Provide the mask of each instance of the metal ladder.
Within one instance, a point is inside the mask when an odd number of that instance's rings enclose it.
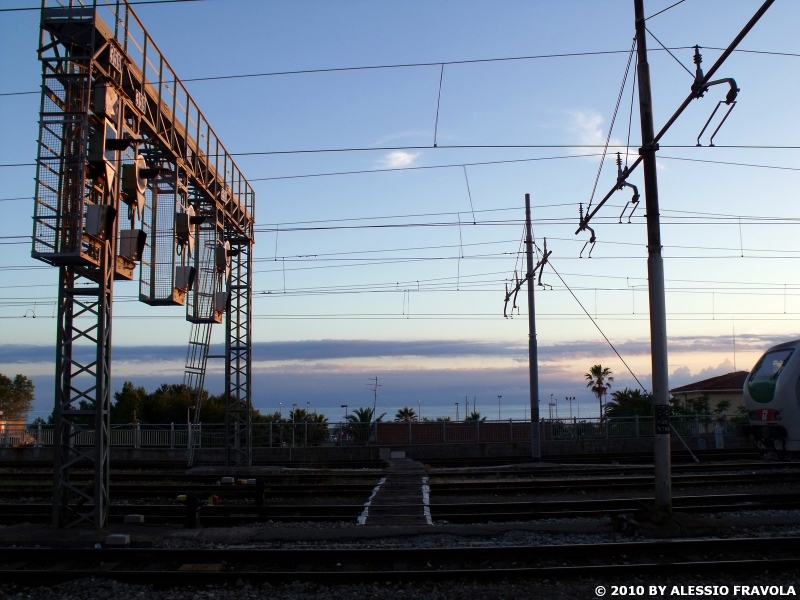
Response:
[[[195,393],[195,406],[193,418],[188,428],[188,457],[187,462],[189,467],[193,466],[196,448],[200,446],[200,412],[210,345],[213,322],[212,318],[215,275],[214,257],[216,241],[205,243],[204,254],[200,267],[198,286],[199,304],[203,313],[208,315],[208,319],[201,322],[192,322],[186,361],[184,379],[184,385]]]

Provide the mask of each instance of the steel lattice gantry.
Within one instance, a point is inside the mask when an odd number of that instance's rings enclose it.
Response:
[[[255,194],[125,0],[43,0],[39,54],[42,66],[42,83],[32,256],[59,268],[59,288],[56,366],[53,524],[66,527],[87,520],[99,528],[107,523],[108,509],[111,343],[114,280],[131,281],[139,263],[139,299],[148,305],[186,305],[186,318],[198,327],[226,321],[227,464],[250,465],[250,420],[252,257]],[[94,467],[94,480],[87,486],[72,484],[69,472],[76,467]],[[205,372],[208,345],[195,364]]]

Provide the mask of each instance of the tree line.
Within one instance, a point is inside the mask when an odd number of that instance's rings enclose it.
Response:
[[[653,415],[653,400],[652,393],[635,389],[626,388],[612,392],[607,402],[603,402],[609,391],[614,380],[611,370],[595,364],[585,375],[587,385],[598,400],[600,409],[600,414],[605,417],[625,417],[644,416],[649,417]],[[726,413],[731,407],[731,400],[719,400],[712,408],[709,396],[704,394],[696,398],[690,398],[683,402],[676,398],[670,398],[670,414],[688,416],[714,414],[720,416]],[[737,414],[746,415],[747,411],[744,406],[737,406]]]

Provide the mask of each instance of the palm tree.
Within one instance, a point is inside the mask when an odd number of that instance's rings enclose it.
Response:
[[[472,412],[472,413],[465,418],[465,421],[485,421],[487,417],[481,417],[479,412],[473,411]]]
[[[298,423],[310,420],[309,419],[309,414],[305,409],[301,408],[296,408],[291,410],[289,414],[289,420],[293,423]]]
[[[395,416],[395,422],[404,422],[417,421],[417,416],[414,410],[406,406],[398,410]]]
[[[643,393],[638,389],[633,390],[627,388],[616,391],[611,394],[611,399],[605,404],[604,411],[606,417],[652,416],[652,394],[648,393]]]
[[[355,442],[365,443],[369,441],[370,435],[370,425],[374,422],[380,422],[385,415],[384,413],[373,420],[375,412],[373,408],[367,407],[353,410],[347,417],[348,424],[347,429],[349,434]]]
[[[374,410],[368,407],[366,408],[358,408],[352,411],[352,413],[347,415],[347,420],[352,424],[369,424],[373,422]],[[374,421],[380,422],[385,415],[385,412]]]
[[[585,374],[585,378],[588,382],[586,386],[590,388],[592,392],[598,399],[601,419],[603,415],[603,398],[607,393],[610,388],[613,381],[610,368],[605,368],[598,364],[591,367],[590,371]]]

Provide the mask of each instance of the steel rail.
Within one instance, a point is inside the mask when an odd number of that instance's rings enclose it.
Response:
[[[35,548],[0,548],[0,564],[5,581],[39,585],[86,577],[98,577],[138,583],[144,581],[157,585],[192,585],[234,582],[240,579],[255,583],[272,582],[311,581],[335,584],[377,581],[493,580],[515,578],[592,576],[695,572],[791,568],[800,567],[800,538],[794,537],[763,538],[662,540],[658,541],[534,546],[508,546],[412,548],[304,549],[70,549],[67,557],[63,549]],[[713,554],[714,558],[699,558]]]
[[[467,492],[484,493],[506,493],[541,492],[557,490],[605,489],[652,487],[654,476],[628,476],[570,479],[543,479],[539,478],[526,481],[474,481],[439,483],[435,481],[429,482],[432,495],[441,494],[462,494]],[[736,474],[720,473],[713,474],[705,473],[673,475],[673,481],[676,486],[693,486],[726,485],[758,483],[778,484],[783,483],[800,483],[800,472],[777,473],[773,472]]]
[[[652,502],[649,497],[590,500],[564,500],[528,502],[434,503],[429,506],[434,520],[464,523],[477,523],[489,521],[513,521],[551,518],[601,517],[633,512]],[[313,521],[354,521],[363,509],[363,503],[338,505],[302,505],[298,504],[257,506],[250,504],[225,504],[201,507],[200,519],[203,526],[223,526],[270,521],[282,522]],[[675,496],[675,509],[689,513],[709,513],[735,511],[783,510],[800,508],[800,497],[794,492],[775,493]],[[110,521],[121,522],[126,514],[143,514],[148,524],[182,523],[187,509],[182,504],[150,505],[111,504],[110,509]],[[47,520],[50,505],[25,503],[3,504],[0,513],[0,523],[42,522]]]
[[[430,482],[431,495],[474,494],[525,494],[557,491],[638,489],[652,487],[653,476],[588,477],[572,479],[535,478],[525,481],[496,481]],[[183,483],[146,485],[142,484],[111,484],[110,490],[114,498],[140,498],[174,496],[189,492],[212,495],[229,496],[255,496],[256,485],[227,485],[191,482]],[[800,472],[777,473],[776,472],[735,474],[694,474],[674,475],[673,480],[676,486],[714,486],[761,483],[773,485],[791,483],[800,483]],[[376,482],[356,484],[265,484],[265,498],[296,498],[320,496],[369,496]],[[0,498],[47,496],[50,492],[49,486],[33,483],[0,483]]]
[[[512,477],[522,485],[529,481],[551,481],[557,476],[634,476],[638,474],[650,475],[653,469],[650,465],[616,465],[587,468],[574,467],[523,468],[471,471],[460,469],[434,469],[430,470],[431,486],[451,483],[438,481],[445,479],[471,480],[490,479],[499,486],[505,485]],[[352,485],[357,485],[362,481],[375,482],[383,472],[365,472],[354,470],[349,472],[322,472],[318,474],[297,473],[290,471],[277,474],[259,475],[266,485],[272,487],[280,485],[336,485],[328,482],[332,479],[353,480]],[[730,464],[685,464],[673,466],[673,474],[695,474],[721,471],[730,472],[744,471],[749,472],[760,471],[789,472],[800,470],[800,462],[775,463],[762,461]],[[209,474],[162,472],[136,472],[111,471],[110,476],[111,482],[168,482],[172,484],[198,482],[211,484],[220,480],[221,474]],[[52,470],[32,471],[0,471],[6,481],[0,481],[0,488],[11,483],[48,481],[52,479]],[[92,476],[91,472],[76,471],[72,473],[74,481],[89,480]],[[289,479],[293,484],[285,484]]]

